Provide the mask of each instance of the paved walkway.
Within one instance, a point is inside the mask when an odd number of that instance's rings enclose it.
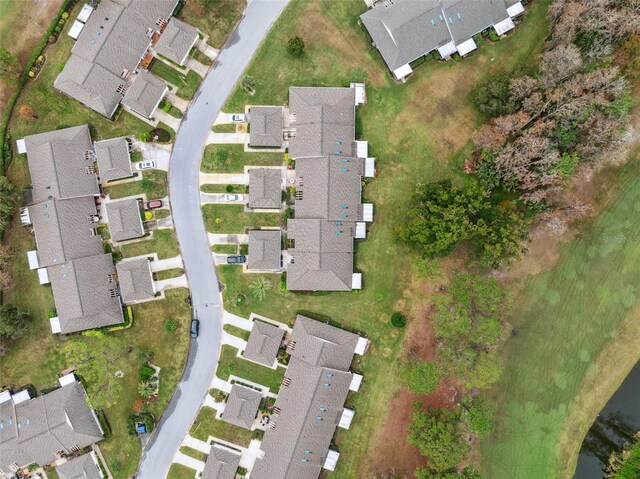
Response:
[[[197,49],[213,60],[215,60],[218,56],[220,52],[220,50],[212,46],[208,45],[203,41],[200,41],[196,46]]]
[[[221,244],[248,244],[248,234],[220,234],[207,232],[210,245]]]
[[[190,69],[194,71],[202,77],[206,76],[207,73],[209,69],[209,67],[199,62],[191,57],[189,57],[187,61],[186,66]]]
[[[228,173],[206,173],[200,172],[199,176],[199,180],[200,184],[222,184],[249,185],[249,175],[244,173],[226,174]]]
[[[166,100],[181,111],[183,113],[185,113],[189,105],[189,101],[186,100],[179,97],[173,92],[168,92],[166,96]]]
[[[158,292],[166,291],[166,290],[178,288],[188,288],[188,284],[187,280],[186,275],[182,275],[177,277],[164,280],[154,281],[155,290]]]
[[[250,332],[253,326],[253,321],[236,315],[225,310],[223,313],[223,323],[232,325]]]
[[[262,452],[260,448],[261,441],[254,439],[252,439],[248,448],[243,450],[239,466],[248,470],[252,469],[255,463],[256,459],[262,455]]]
[[[183,442],[183,445],[199,451],[208,455],[211,449],[211,445],[206,442],[202,441],[191,436],[188,433]]]
[[[207,144],[246,144],[249,140],[249,133],[219,133],[211,132],[208,137]]]
[[[225,381],[221,379],[216,376],[215,375],[211,383],[211,388],[214,388],[222,391],[228,394],[231,390],[232,386],[228,381]]]
[[[203,472],[205,466],[205,462],[186,455],[178,451],[174,458],[174,462],[195,470],[201,473]]]
[[[181,121],[181,119],[174,117],[168,113],[158,108],[154,113],[154,117],[159,121],[171,127],[174,131],[178,131]]]
[[[230,345],[236,348],[243,352],[247,345],[247,341],[240,338],[225,331],[223,331],[222,338],[222,343],[225,344]]]
[[[174,257],[160,260],[155,260],[150,263],[151,271],[153,272],[157,272],[166,270],[179,268],[183,268],[183,264],[182,259],[180,255]]]
[[[214,260],[214,264],[216,265],[227,264],[227,256],[229,256],[229,255],[212,252],[212,255]]]

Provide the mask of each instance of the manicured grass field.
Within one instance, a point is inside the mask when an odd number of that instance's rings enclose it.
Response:
[[[239,17],[246,6],[245,0],[210,0],[205,3],[204,11],[200,11],[193,6],[198,2],[188,2],[180,13],[179,18],[201,30],[204,34],[209,35],[208,44],[217,48],[221,48]]]
[[[244,211],[244,205],[230,204],[207,204],[202,207],[206,229],[210,232],[237,233],[245,233],[245,227],[255,227],[278,226],[281,215],[274,213],[257,213]]]
[[[613,202],[590,224],[586,225],[583,234],[563,248],[560,261],[556,267],[531,279],[522,294],[513,301],[518,305],[512,316],[515,333],[506,346],[504,376],[493,393],[499,407],[496,433],[482,443],[482,468],[485,476],[497,479],[519,477],[572,477],[579,446],[594,417],[617,387],[616,382],[610,385],[610,390],[595,394],[593,386],[584,387],[602,376],[624,377],[615,371],[620,367],[627,372],[640,357],[636,342],[624,350],[621,345],[605,356],[616,355],[620,360],[616,366],[607,363],[601,352],[623,340],[617,329],[627,321],[638,322],[638,295],[640,251],[636,226],[640,221],[640,162],[636,161],[617,174],[623,186]]]
[[[200,411],[190,431],[190,435],[203,441],[207,441],[209,436],[213,436],[238,445],[243,447],[247,447],[252,437],[252,432],[243,428],[222,421],[215,418],[215,410],[204,405]]]
[[[225,324],[223,327],[224,331],[241,338],[246,341],[248,340],[250,333],[251,332],[237,327],[230,324]]]
[[[236,125],[234,124],[219,124],[212,127],[212,131],[216,133],[235,133],[236,131]]]
[[[172,465],[167,476],[168,479],[194,479],[196,472],[195,470],[182,465],[177,463]]]
[[[227,193],[226,186],[232,186],[232,192],[237,193],[248,194],[248,185],[232,185],[210,184],[202,184],[201,187],[201,191],[205,193]]]
[[[484,44],[464,61],[429,62],[418,69],[405,84],[395,84],[358,22],[358,16],[367,9],[363,1],[355,0],[309,2],[303,0],[290,3],[270,32],[246,73],[253,76],[256,82],[255,95],[251,96],[238,86],[223,111],[241,111],[246,104],[283,104],[287,103],[289,86],[344,86],[354,81],[365,81],[367,85],[367,104],[358,108],[356,130],[359,137],[369,141],[369,154],[377,158],[378,177],[365,187],[364,199],[375,204],[376,217],[366,240],[357,242],[355,270],[363,273],[363,291],[350,293],[310,294],[283,292],[279,290],[279,275],[269,276],[273,286],[266,299],[259,301],[251,296],[249,286],[254,278],[226,266],[219,267],[220,279],[225,285],[225,307],[246,317],[252,312],[286,322],[299,311],[325,315],[351,329],[363,332],[373,342],[370,350],[356,367],[364,373],[365,381],[359,393],[351,395],[349,401],[358,412],[349,431],[339,431],[337,436],[341,457],[335,473],[335,477],[360,477],[367,472],[367,458],[373,451],[377,431],[385,423],[387,408],[401,387],[397,379],[399,359],[404,356],[402,334],[390,326],[389,317],[395,309],[423,311],[419,305],[426,298],[410,296],[410,272],[412,255],[394,241],[393,226],[403,219],[414,184],[451,177],[463,182],[462,165],[472,132],[485,119],[474,110],[469,93],[477,83],[503,71],[511,71],[534,63],[547,35],[545,16],[548,1],[531,2],[524,19],[513,33],[496,44]],[[286,51],[286,41],[293,35],[301,36],[307,47],[303,59],[292,58]],[[245,303],[237,304],[238,293],[246,297]]]
[[[117,185],[105,187],[105,192],[109,195],[111,199],[116,199],[146,193],[148,200],[162,198],[167,196],[168,188],[167,183],[167,173],[160,170],[143,171],[143,180],[124,183]],[[148,179],[145,182],[144,178]]]
[[[201,171],[208,173],[243,173],[245,165],[262,166],[277,166],[282,164],[284,159],[284,153],[245,152],[242,145],[237,144],[229,145],[218,145],[212,144],[205,147],[204,153],[201,165]]]
[[[202,79],[195,71],[190,70],[186,75],[182,72],[169,66],[161,61],[155,60],[151,66],[150,71],[159,77],[169,82],[177,87],[176,95],[183,99],[190,100],[197,90],[202,80]]]
[[[180,268],[177,268],[173,269],[165,270],[153,273],[156,280],[163,280],[171,278],[178,277],[184,274],[184,270]]]
[[[207,456],[208,455],[200,451],[187,446],[183,446],[179,448],[180,452],[189,456],[202,461],[206,461]]]
[[[173,230],[166,229],[153,231],[153,239],[131,243],[120,246],[120,250],[124,258],[140,256],[146,254],[157,253],[160,260],[173,257],[179,255],[179,250]]]
[[[272,392],[277,392],[284,377],[284,369],[280,368],[275,370],[247,360],[237,357],[237,349],[228,345],[223,345],[216,375],[220,378],[226,380],[232,375],[269,387]]]

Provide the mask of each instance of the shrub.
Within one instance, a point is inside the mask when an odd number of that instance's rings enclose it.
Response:
[[[144,214],[144,220],[147,221],[153,219],[153,213],[149,211],[145,211]]]
[[[140,140],[146,142],[150,140],[151,136],[149,132],[144,132],[140,134]]]
[[[427,361],[418,362],[413,361],[402,367],[400,374],[401,379],[411,391],[420,394],[429,394],[435,391],[443,374],[435,363]]]
[[[171,140],[171,136],[169,132],[167,130],[159,128],[154,128],[150,133],[154,141],[165,143],[169,142]]]
[[[140,379],[141,381],[145,381],[149,380],[149,378],[155,374],[155,370],[151,367],[146,364],[143,364],[140,369]]]
[[[232,193],[234,189],[233,185],[226,185],[225,190],[228,193]]]
[[[174,332],[177,330],[178,326],[176,322],[170,319],[167,319],[165,323],[165,330],[168,332]]]
[[[304,54],[305,45],[303,40],[299,36],[294,36],[288,40],[287,45],[287,52],[294,57],[301,58]]]
[[[406,318],[402,313],[398,312],[394,312],[391,316],[391,323],[394,327],[399,328],[404,328],[406,325]]]
[[[171,110],[172,105],[170,103],[166,103],[162,108],[162,112],[163,111],[167,113]]]

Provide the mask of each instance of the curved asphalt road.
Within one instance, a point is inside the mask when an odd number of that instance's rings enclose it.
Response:
[[[169,185],[172,214],[191,293],[194,312],[200,320],[200,336],[192,341],[184,374],[170,403],[143,454],[137,475],[137,479],[161,479],[166,477],[174,456],[195,418],[212,381],[220,350],[222,327],[222,310],[220,290],[200,207],[199,172],[202,153],[213,122],[267,32],[289,0],[251,0],[240,22],[217,59],[216,63],[204,80],[180,126],[171,156],[169,168]]]

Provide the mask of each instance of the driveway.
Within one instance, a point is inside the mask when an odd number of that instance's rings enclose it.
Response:
[[[219,133],[211,132],[207,141],[207,144],[244,144],[249,142],[249,133]]]
[[[150,142],[137,141],[133,144],[135,149],[141,151],[142,155],[144,161],[156,161],[156,169],[168,171],[171,154],[172,149],[170,145],[159,144]]]
[[[222,184],[249,185],[249,175],[241,173],[236,174],[216,173],[200,173],[199,178],[200,184]]]
[[[248,244],[248,234],[232,234],[212,233],[208,233],[208,238],[211,245],[220,244]]]
[[[226,194],[222,193],[201,193],[201,204],[216,204],[220,203],[227,204],[245,204],[246,200],[242,194],[242,200],[236,201],[228,201],[224,199]]]
[[[143,453],[136,479],[162,479],[166,477],[174,457],[206,397],[216,369],[221,346],[222,326],[222,309],[220,289],[200,206],[199,171],[202,153],[210,132],[212,124],[270,27],[289,0],[251,0],[241,20],[231,35],[213,68],[209,71],[186,114],[177,133],[170,162],[169,183],[172,213],[185,270],[189,280],[194,313],[200,320],[200,336],[192,341],[182,378],[168,406]]]

